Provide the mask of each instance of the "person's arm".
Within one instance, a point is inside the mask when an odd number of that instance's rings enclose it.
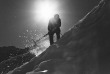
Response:
[[[61,19],[59,19],[59,27],[61,27]]]
[[[57,28],[61,27],[61,20],[60,17],[57,23]]]
[[[49,20],[48,27],[48,31],[51,31],[51,24]]]

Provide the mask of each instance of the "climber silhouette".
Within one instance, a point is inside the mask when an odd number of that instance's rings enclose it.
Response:
[[[53,38],[54,33],[56,33],[57,37],[57,40],[61,39],[60,38],[60,33],[61,29],[60,31],[61,24],[61,20],[58,14],[55,14],[54,17],[49,20],[48,27],[48,31],[49,35],[50,45],[52,45],[54,43]]]

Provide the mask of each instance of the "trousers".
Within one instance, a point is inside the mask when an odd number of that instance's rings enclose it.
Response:
[[[60,31],[61,33],[60,28],[57,29],[53,32],[49,32],[49,36],[50,44],[51,46],[54,42],[53,37],[55,33],[57,37],[57,42],[60,38]]]

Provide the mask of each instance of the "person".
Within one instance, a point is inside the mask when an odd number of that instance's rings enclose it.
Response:
[[[61,39],[60,38],[60,33],[61,29],[60,31],[61,24],[61,20],[58,14],[55,14],[54,17],[49,20],[48,27],[48,31],[49,35],[50,45],[52,45],[54,43],[53,38],[54,33],[56,33],[57,37],[57,40]]]

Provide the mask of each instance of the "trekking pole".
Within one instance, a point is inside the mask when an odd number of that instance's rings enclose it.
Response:
[[[35,45],[33,45],[28,48],[32,49],[36,47],[37,45],[38,47],[37,42],[39,41],[43,38],[48,35],[48,33],[46,34],[37,40],[32,39],[32,40],[34,44]]]
[[[48,33],[46,34],[39,39],[34,42],[37,42],[41,40],[41,39],[48,35]]]

